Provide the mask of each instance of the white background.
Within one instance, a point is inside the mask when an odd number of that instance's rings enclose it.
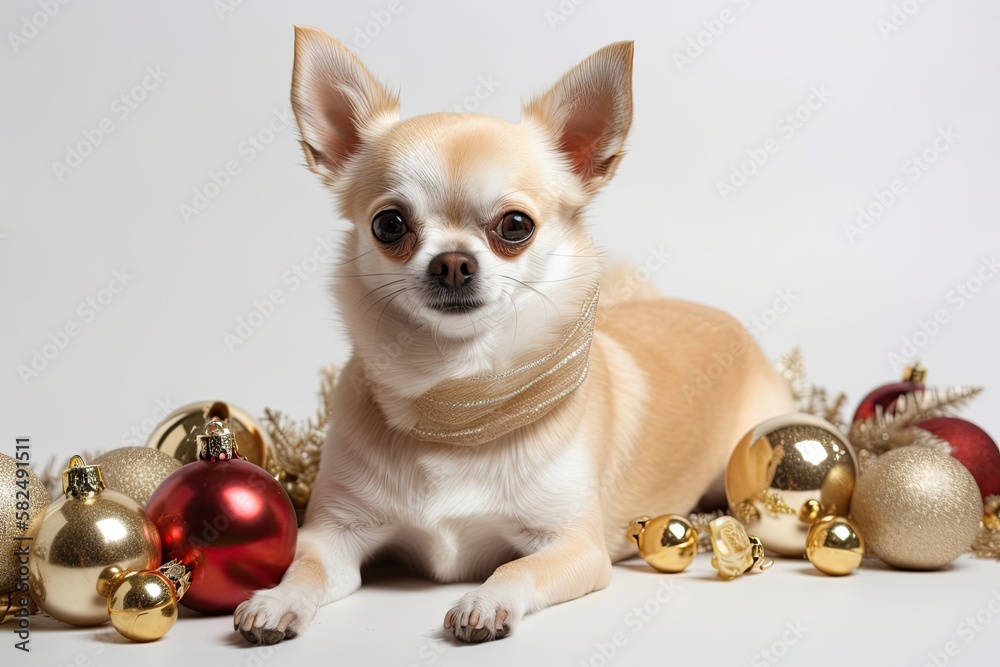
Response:
[[[405,116],[452,109],[457,103],[516,122],[520,100],[543,90],[574,63],[611,40],[635,39],[635,116],[628,158],[589,213],[591,229],[609,254],[643,264],[657,247],[671,254],[668,264],[650,277],[663,292],[725,308],[746,322],[765,317],[759,340],[772,358],[799,344],[806,355],[811,380],[857,399],[871,387],[898,377],[889,355],[905,356],[904,339],[916,343],[932,384],[980,384],[989,390],[964,413],[989,431],[1000,434],[996,397],[1000,280],[982,263],[1000,252],[996,204],[1000,55],[997,33],[1000,5],[984,1],[904,3],[913,14],[888,33],[894,3],[886,0],[807,3],[791,0],[562,3],[515,1],[496,3],[403,1],[384,27],[388,0],[313,3],[248,0],[223,13],[223,4],[79,1],[64,6],[34,34],[24,21],[42,23],[36,1],[5,2],[0,9],[0,434],[8,455],[16,435],[32,435],[36,461],[132,443],[162,415],[158,406],[222,397],[258,415],[265,404],[304,417],[314,411],[319,367],[344,361],[349,353],[328,295],[329,261],[296,285],[292,270],[347,227],[303,163],[293,126],[268,136],[270,121],[287,113],[294,23],[321,27],[352,46],[380,78],[400,88]],[[678,643],[655,645],[658,655],[699,652],[721,640],[707,632],[715,619],[761,628],[761,641],[729,645],[728,662],[745,663],[777,637],[796,605],[841,605],[840,621],[880,622],[867,608],[875,591],[858,578],[825,586],[822,601],[794,593],[800,582],[792,577],[785,593],[768,588],[712,610],[691,596],[698,614],[678,614],[660,635]],[[986,568],[959,575],[897,575],[886,584],[904,590],[931,582],[958,604],[915,632],[885,632],[902,662],[915,665],[950,638],[963,613],[986,605],[982,576],[996,583],[998,571]],[[780,148],[724,201],[717,185],[771,137]],[[284,300],[245,342],[227,346],[224,336],[276,289]],[[179,209],[233,159],[241,172],[188,222]],[[418,645],[409,628],[391,632],[395,600],[364,593],[354,605],[382,605],[386,615],[371,614],[387,641]],[[845,228],[898,178],[904,191],[869,227],[851,239]],[[68,153],[104,120],[114,128],[70,173],[56,174]],[[913,161],[948,127],[958,139],[914,180]],[[831,94],[790,136],[779,122],[806,102],[815,87]],[[429,614],[416,625],[432,629],[446,610],[440,592],[422,592],[433,604],[408,603],[406,614]],[[121,98],[141,84],[148,68],[167,74],[123,119]],[[22,371],[68,325],[79,333],[27,378]],[[103,296],[114,271],[124,269],[131,281],[99,313],[79,304]],[[591,602],[544,614],[570,624],[606,608]],[[575,653],[557,642],[566,665],[590,654],[596,630],[581,636]],[[488,650],[502,662],[522,653],[514,639]],[[792,308],[774,318],[767,312],[781,291],[793,295]],[[500,84],[485,100],[470,99],[482,78]],[[819,626],[810,635],[813,659],[837,655],[821,651]],[[700,38],[705,45],[689,63],[675,57]],[[967,283],[980,290],[960,307],[956,287]],[[923,336],[920,323],[944,313],[934,335]],[[249,160],[248,138],[271,141]],[[997,646],[995,627],[974,646]],[[314,633],[312,641],[335,648],[335,638]],[[128,654],[146,660],[158,652],[138,648]],[[916,603],[882,613],[912,615]],[[776,613],[766,601],[788,598]],[[32,37],[13,45],[10,33]]]

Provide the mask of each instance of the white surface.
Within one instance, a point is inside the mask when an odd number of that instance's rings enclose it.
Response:
[[[793,0],[631,3],[588,0],[553,29],[545,12],[559,10],[559,1],[488,3],[401,1],[401,9],[361,53],[380,78],[401,86],[404,116],[452,108],[474,93],[482,78],[500,83],[477,110],[516,121],[519,99],[544,88],[580,59],[611,40],[636,39],[635,117],[628,158],[590,213],[591,229],[611,254],[643,264],[659,246],[672,256],[651,278],[663,291],[726,308],[744,321],[766,315],[779,290],[792,291],[794,304],[759,336],[771,356],[801,344],[813,380],[853,398],[898,374],[887,358],[941,309],[948,321],[919,349],[933,384],[985,384],[991,389],[965,413],[994,434],[1000,433],[996,394],[1000,280],[990,280],[961,309],[952,293],[1000,249],[996,209],[1000,44],[995,38],[1000,5],[984,0],[926,3],[885,39],[877,26],[894,12],[891,0],[802,3]],[[202,398],[226,398],[258,415],[266,404],[305,417],[314,411],[318,368],[349,353],[325,291],[329,266],[314,266],[298,284],[291,271],[346,226],[331,214],[329,197],[302,165],[294,129],[284,128],[251,162],[247,145],[288,103],[294,22],[320,27],[349,43],[388,1],[281,3],[245,0],[220,18],[212,3],[75,2],[67,4],[15,53],[7,36],[40,10],[33,0],[0,5],[0,339],[0,451],[12,454],[15,435],[33,436],[35,461],[140,442],[167,407]],[[786,662],[815,658],[917,664],[952,639],[964,615],[982,608],[1000,577],[995,563],[966,563],[952,572],[926,575],[871,571],[843,582],[780,571],[727,586],[688,574],[676,599],[614,659],[708,656],[707,664],[747,663],[797,619],[811,629]],[[374,664],[432,664],[421,657],[448,605],[466,587],[450,586],[399,594],[394,587],[373,588],[323,613],[314,632],[276,654],[339,656],[363,652],[385,656]],[[492,646],[448,649],[437,664],[477,661],[576,664],[620,628],[629,609],[645,601],[661,580],[618,567],[612,589],[529,620],[515,638]],[[233,645],[226,620],[185,621],[157,648],[109,645],[101,657],[82,647],[90,632],[37,632],[38,664],[71,664],[80,650],[92,664],[169,663],[198,652],[203,664],[252,664],[253,653]],[[773,137],[780,147],[739,192],[723,203],[715,187],[748,152]],[[842,227],[897,178],[906,192],[853,244]],[[242,172],[188,224],[177,209],[232,159]],[[51,165],[107,117],[115,128],[81,164],[59,182]],[[223,338],[275,289],[285,300],[246,342],[230,352]],[[727,8],[733,19],[692,64],[679,71],[672,57]],[[17,369],[70,323],[81,329],[37,376],[23,382]],[[949,125],[960,137],[916,182],[905,165]],[[791,137],[777,123],[807,100],[815,86],[833,94]],[[117,100],[142,81],[148,66],[168,74],[125,119]],[[92,319],[82,301],[97,296],[122,267],[135,279]],[[981,665],[998,646],[993,625],[950,662]],[[831,647],[851,637],[845,654]]]
[[[322,609],[308,633],[272,648],[253,648],[233,631],[230,618],[182,617],[164,639],[153,645],[129,645],[111,628],[71,629],[50,619],[38,619],[33,626],[31,664],[58,666],[78,664],[81,655],[93,665],[140,664],[147,667],[186,665],[241,666],[316,664],[397,666],[500,665],[542,665],[571,667],[613,665],[816,665],[925,665],[935,653],[940,665],[995,665],[1000,642],[1000,584],[995,563],[962,558],[946,572],[912,573],[882,569],[876,562],[845,579],[822,576],[806,561],[780,560],[770,571],[727,582],[716,580],[707,555],[700,555],[685,573],[667,576],[650,570],[640,559],[615,566],[611,588],[527,617],[512,637],[486,645],[457,645],[439,630],[449,605],[470,587],[466,585],[435,586],[414,580],[381,580],[366,586],[355,595]],[[602,651],[614,655],[602,663]]]

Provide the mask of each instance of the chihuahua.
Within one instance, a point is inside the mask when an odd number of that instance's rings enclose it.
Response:
[[[519,124],[474,114],[440,113],[400,120],[398,97],[385,89],[343,45],[317,29],[296,28],[292,99],[306,162],[333,195],[342,216],[351,222],[333,288],[354,349],[334,392],[328,436],[293,563],[277,588],[258,591],[235,611],[234,624],[250,642],[269,645],[294,636],[308,625],[320,606],[340,600],[360,588],[362,565],[387,553],[440,582],[482,581],[480,586],[457,600],[443,618],[444,632],[469,643],[498,639],[509,635],[525,615],[608,586],[614,562],[637,554],[626,528],[637,515],[688,512],[718,479],[736,442],[758,421],[794,410],[789,389],[741,324],[717,309],[660,297],[648,288],[621,287],[638,282],[626,267],[606,267],[583,223],[584,208],[617,171],[632,120],[632,42],[612,43],[582,61],[549,90],[524,106]]]

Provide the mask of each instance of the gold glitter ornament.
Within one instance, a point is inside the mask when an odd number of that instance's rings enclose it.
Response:
[[[251,415],[237,407],[221,401],[200,401],[182,406],[166,417],[154,430],[147,440],[146,446],[164,452],[184,464],[198,460],[197,436],[202,433],[205,426],[212,421],[224,421],[235,436],[243,458],[260,467],[268,469],[272,440]]]
[[[145,447],[125,447],[106,452],[93,461],[95,465],[100,465],[107,489],[125,494],[144,507],[153,493],[163,480],[182,465],[179,461],[161,450]]]
[[[33,544],[29,570],[31,595],[42,610],[57,619],[78,626],[98,625],[108,620],[105,594],[110,580],[121,570],[143,570],[157,568],[161,558],[161,544],[156,528],[136,501],[120,493],[105,489],[100,466],[87,466],[81,457],[74,455],[63,475],[64,496],[49,504]]]
[[[991,531],[1000,532],[1000,495],[994,495],[986,498],[984,505],[983,522],[984,526]]]
[[[827,575],[836,576],[848,575],[860,566],[865,553],[864,542],[860,532],[848,519],[842,517],[826,516],[815,521],[810,528],[807,538],[806,554],[810,562],[819,570]]]
[[[731,514],[762,540],[768,551],[787,556],[801,556],[805,551],[807,534],[811,520],[823,515],[845,515],[849,512],[857,471],[853,449],[841,432],[830,423],[810,415],[796,413],[776,417],[761,423],[745,435],[735,448],[726,470],[725,488]]]
[[[678,515],[665,515],[654,518],[643,517],[633,520],[629,527],[629,535],[637,543],[640,554],[647,563],[659,571],[669,573],[680,573],[688,567],[697,553],[698,537],[696,529],[685,517]]]
[[[0,596],[16,591],[19,576],[26,577],[26,571],[21,573],[22,558],[17,552],[22,546],[27,547],[31,541],[20,542],[16,539],[23,536],[32,537],[36,535],[40,524],[40,520],[51,500],[50,495],[31,469],[26,466],[18,466],[14,458],[0,453]],[[27,518],[27,525],[19,525],[19,516]]]
[[[923,447],[905,447],[889,451],[870,464],[858,482],[853,499],[851,519],[864,536],[870,554],[899,569],[932,570],[945,566],[970,549],[979,529],[983,508],[981,495],[974,478],[962,464],[947,454]]]

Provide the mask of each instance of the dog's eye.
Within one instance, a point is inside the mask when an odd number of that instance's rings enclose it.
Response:
[[[535,225],[532,219],[522,212],[513,211],[507,213],[503,216],[494,231],[500,238],[509,243],[520,243],[530,238],[533,232]]]
[[[397,210],[387,210],[377,214],[373,220],[372,225],[372,231],[374,236],[381,242],[387,244],[394,243],[406,235],[408,231],[408,227],[404,218],[401,212]]]

